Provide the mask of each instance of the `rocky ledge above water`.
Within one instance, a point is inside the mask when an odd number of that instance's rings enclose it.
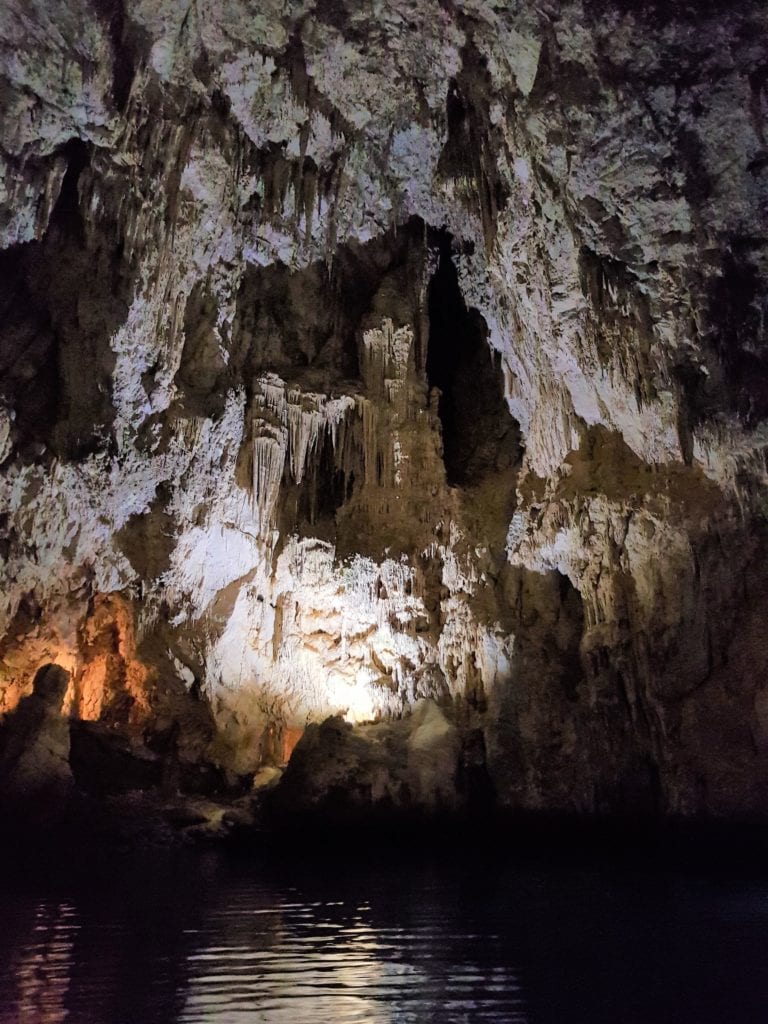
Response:
[[[0,730],[0,814],[8,841],[37,854],[100,849],[142,850],[193,844],[214,844],[261,850],[295,844],[298,836],[319,848],[354,843],[389,843],[410,835],[419,843],[468,842],[470,834],[493,845],[503,833],[520,849],[543,838],[547,846],[566,836],[602,846],[606,837],[598,830],[610,824],[609,841],[651,841],[665,821],[642,781],[603,819],[565,812],[506,813],[488,773],[482,732],[457,721],[453,709],[424,699],[405,718],[353,726],[338,715],[307,727],[285,767],[267,766],[239,777],[212,763],[185,761],[178,752],[176,732],[129,742],[124,735],[99,724],[65,719],[60,706],[69,681],[66,672],[53,665],[39,670],[31,693],[5,719]],[[763,832],[754,832],[749,840],[763,847],[768,840]],[[698,817],[698,825],[717,825],[717,820]]]

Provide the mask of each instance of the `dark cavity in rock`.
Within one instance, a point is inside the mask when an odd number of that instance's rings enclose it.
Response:
[[[507,469],[519,463],[522,453],[518,425],[509,412],[504,395],[503,379],[497,355],[488,347],[486,323],[476,309],[467,309],[460,288],[449,235],[441,232],[438,240],[439,262],[428,289],[429,337],[426,369],[429,387],[441,390],[438,411],[442,429],[444,458],[447,480],[450,486],[471,486],[480,482],[490,474]]]

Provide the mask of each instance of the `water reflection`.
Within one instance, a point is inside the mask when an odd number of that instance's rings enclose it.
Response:
[[[540,1024],[667,1024],[731,1024],[768,1019],[768,884],[657,876],[601,869],[415,865],[298,869],[294,866],[229,861],[214,855],[142,870],[112,864],[93,874],[62,877],[47,883],[34,873],[21,888],[4,877],[0,898],[0,1024],[221,1024],[359,1022],[382,1024],[489,1022]]]
[[[75,910],[69,903],[43,903],[38,905],[34,913],[34,922],[29,940],[19,948],[13,959],[13,968],[17,981],[17,1024],[59,1024],[68,1016],[64,1001],[70,985],[74,939],[78,926]]]
[[[502,959],[492,967],[472,955],[478,941],[484,943],[485,959],[497,938],[488,934],[479,936],[459,926],[447,927],[445,907],[441,914],[429,899],[421,903],[415,921],[406,926],[386,925],[374,920],[371,904],[354,900],[300,901],[295,891],[273,893],[276,905],[268,910],[255,904],[253,891],[245,887],[232,894],[235,912],[229,906],[207,916],[204,943],[188,957],[189,990],[180,1021],[198,1024],[215,1020],[237,1024],[256,1019],[279,1023],[283,1021],[346,1022],[417,1022],[461,1020],[526,1021],[516,974]],[[247,939],[240,946],[227,942],[234,915],[239,932],[247,927]]]

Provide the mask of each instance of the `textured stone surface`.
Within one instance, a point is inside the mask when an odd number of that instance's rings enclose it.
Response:
[[[452,703],[461,728],[479,731],[500,801],[514,807],[768,815],[765,502],[768,395],[765,340],[768,186],[766,14],[760,3],[632,6],[603,0],[562,3],[410,2],[228,4],[9,0],[0,12],[0,340],[1,708],[12,708],[46,660],[73,671],[66,707],[130,733],[181,722],[180,755],[212,757],[237,770],[284,759],[305,723],[339,711],[356,720],[402,712],[423,696]]]
[[[267,807],[267,818],[302,822],[308,814],[347,825],[374,816],[404,815],[429,816],[452,813],[464,808],[467,796],[461,789],[459,770],[461,743],[457,729],[434,702],[426,700],[417,703],[412,713],[399,721],[354,726],[338,716],[308,727],[298,744],[286,770]]]

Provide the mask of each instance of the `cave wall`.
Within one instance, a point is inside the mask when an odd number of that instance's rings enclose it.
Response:
[[[401,713],[422,695],[438,698],[482,737],[498,799],[517,808],[767,815],[768,695],[764,649],[766,502],[767,17],[760,4],[647,4],[639,11],[617,0],[501,5],[492,1],[262,4],[9,0],[0,12],[0,501],[0,709],[11,709],[50,660],[74,671],[70,709],[138,730],[189,717],[189,743],[242,770],[277,746],[286,751],[306,722],[340,710],[355,720]],[[216,727],[200,730],[202,696]]]

